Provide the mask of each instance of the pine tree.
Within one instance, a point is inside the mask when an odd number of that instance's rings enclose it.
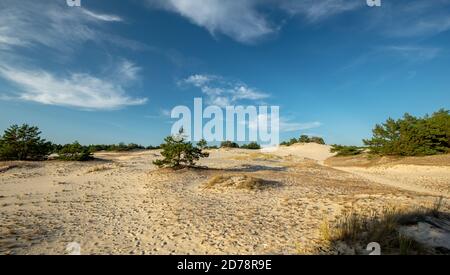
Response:
[[[7,160],[41,160],[51,153],[52,149],[52,144],[39,137],[41,133],[37,127],[30,126],[26,124],[21,125],[23,126],[13,125],[6,130],[0,140],[0,159]]]
[[[373,130],[373,137],[367,140],[363,140],[364,144],[369,148],[371,153],[382,155],[391,155],[412,156],[440,154],[450,152],[450,112],[442,109],[430,116],[427,115],[422,118],[418,118],[406,113],[401,119],[396,120],[389,118],[384,124],[377,124]]]
[[[197,161],[201,158],[209,157],[209,153],[203,152],[202,153],[202,149],[195,146],[190,142],[186,142],[184,134],[184,130],[181,128],[178,135],[173,136],[169,136],[164,139],[164,143],[160,145],[162,150],[161,154],[164,158],[161,160],[156,160],[152,163],[160,167],[168,167],[177,169],[185,167],[194,166],[196,161]]]

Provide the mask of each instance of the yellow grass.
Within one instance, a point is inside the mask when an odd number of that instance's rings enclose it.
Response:
[[[206,189],[217,187],[235,187],[236,189],[257,190],[262,189],[265,183],[264,180],[250,176],[246,175],[216,175],[209,180],[205,185]]]

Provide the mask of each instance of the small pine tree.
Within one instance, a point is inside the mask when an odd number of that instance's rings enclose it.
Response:
[[[209,157],[209,153],[203,152],[201,148],[195,146],[190,142],[185,141],[184,130],[181,128],[178,135],[174,136],[169,136],[164,139],[165,142],[161,146],[162,151],[161,154],[164,158],[160,160],[156,160],[152,163],[160,167],[168,167],[172,168],[177,169],[185,167],[194,166],[196,161],[197,161],[201,158]]]
[[[41,160],[46,158],[51,152],[53,147],[52,143],[46,141],[40,137],[41,132],[39,131],[38,127],[30,126],[26,124],[21,125],[23,126],[13,125],[6,130],[5,130],[4,134],[0,139],[0,159],[5,160]]]

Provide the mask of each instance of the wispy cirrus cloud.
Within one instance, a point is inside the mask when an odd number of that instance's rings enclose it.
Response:
[[[295,121],[291,118],[283,117],[276,118],[276,121],[275,121],[271,121],[275,119],[270,113],[268,114],[258,114],[257,119],[249,121],[243,121],[239,123],[246,125],[251,129],[258,129],[259,125],[270,125],[274,122],[276,126],[279,125],[279,132],[295,132],[314,129],[319,128],[323,125],[322,123],[317,121],[307,122],[299,122]]]
[[[87,15],[97,20],[109,22],[122,22],[123,20],[122,18],[116,15],[106,14],[95,13],[95,12],[86,9],[82,9],[82,12]]]
[[[295,122],[289,119],[284,118],[280,118],[280,131],[285,132],[291,132],[307,130],[318,128],[322,126],[322,123],[318,121],[306,122]]]
[[[213,75],[209,75],[195,74],[197,75],[192,75],[178,83],[181,85],[191,85],[201,90],[201,92],[207,96],[207,104],[216,105],[222,107],[237,103],[242,100],[248,100],[252,101],[265,99],[271,96],[266,93],[257,90],[248,86],[244,83],[223,78],[224,77]]]
[[[23,0],[24,1],[3,0],[0,4],[0,49],[8,49],[13,50],[17,47],[26,47],[35,48],[40,46],[44,46],[60,52],[65,52],[72,51],[79,46],[88,41],[92,41],[97,43],[103,41],[108,41],[120,46],[126,46],[126,42],[121,38],[112,36],[105,33],[99,29],[99,23],[119,22],[123,19],[116,15],[101,14],[82,8],[67,8],[63,3]]]
[[[385,1],[380,12],[374,13],[367,17],[366,23],[370,25],[373,31],[382,33],[383,35],[394,38],[405,39],[419,37],[424,39],[450,30],[450,0],[429,0],[425,1],[415,0],[411,1],[403,0],[397,1]]]
[[[281,12],[292,16],[297,15],[306,17],[309,22],[316,22],[324,20],[330,17],[356,8],[362,6],[361,1],[355,0],[308,0],[304,1],[288,0],[248,0],[234,1],[212,0],[207,1],[201,0],[147,0],[152,8],[158,8],[170,11],[178,14],[188,19],[194,24],[206,29],[214,36],[218,33],[223,34],[241,43],[252,44],[268,35],[275,33],[280,29],[282,23],[271,20],[270,12]],[[269,12],[263,12],[265,10]]]
[[[442,50],[441,48],[428,46],[410,45],[392,45],[390,46],[385,46],[380,48],[382,52],[390,53],[400,57],[409,61],[418,62],[423,61],[427,61],[436,58]]]
[[[24,1],[3,0],[0,4],[0,78],[15,89],[1,95],[0,100],[12,100],[17,99],[36,102],[48,105],[65,106],[86,110],[111,110],[145,103],[148,99],[134,97],[128,94],[127,89],[138,79],[141,68],[131,61],[119,58],[120,62],[115,62],[109,71],[109,75],[93,74],[93,67],[87,72],[70,70],[66,65],[63,70],[53,71],[48,69],[49,60],[43,60],[37,52],[43,49],[50,49],[56,58],[67,58],[78,50],[83,48],[84,43],[90,41],[97,43],[104,41],[112,42],[120,47],[137,46],[131,41],[108,34],[102,28],[103,24],[114,22],[123,22],[122,18],[116,15],[98,13],[82,8],[68,8],[63,1],[59,2],[22,0]],[[24,48],[34,53],[31,57],[22,55]]]
[[[318,22],[339,14],[342,13],[360,8],[366,5],[365,1],[353,0],[314,0],[292,1],[285,1],[279,1],[280,8],[292,15],[298,15],[303,16],[310,22]]]
[[[246,43],[251,43],[268,34],[273,33],[276,29],[261,13],[256,10],[256,1],[251,0],[233,1],[211,0],[207,1],[199,0],[148,0],[152,8],[153,7],[164,9],[178,14],[188,19],[193,23],[208,30],[213,35],[219,33],[224,34],[234,39],[239,42]]]
[[[140,105],[147,102],[147,98],[134,98],[127,95],[122,84],[113,82],[85,73],[72,73],[65,75],[59,75],[46,71],[38,69],[31,70],[13,67],[0,66],[0,77],[4,78],[17,87],[17,91],[12,98],[41,103],[48,105],[65,106],[78,108],[88,110],[109,110],[122,108],[127,106]]]

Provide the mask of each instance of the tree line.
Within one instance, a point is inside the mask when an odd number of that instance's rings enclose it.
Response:
[[[46,160],[50,154],[57,154],[59,159],[63,160],[84,161],[93,159],[93,153],[101,151],[112,151],[117,152],[138,150],[151,149],[158,149],[159,147],[150,146],[146,147],[133,143],[127,144],[123,143],[108,145],[91,145],[85,146],[76,141],[70,144],[61,145],[53,143],[42,138],[38,127],[26,124],[20,125],[13,125],[8,128],[0,138],[0,160]]]
[[[323,138],[319,137],[305,135],[301,135],[298,139],[296,138],[292,138],[288,141],[281,142],[280,145],[289,146],[300,143],[315,143],[325,145],[325,142]]]
[[[332,152],[336,152],[338,156],[355,155],[360,154],[366,151],[371,154],[384,156],[388,155],[399,156],[423,156],[450,153],[450,111],[442,109],[430,115],[426,115],[423,117],[416,117],[409,114],[405,113],[403,117],[397,120],[389,118],[383,123],[375,125],[370,139],[363,140],[364,147],[336,145],[332,145]]]

